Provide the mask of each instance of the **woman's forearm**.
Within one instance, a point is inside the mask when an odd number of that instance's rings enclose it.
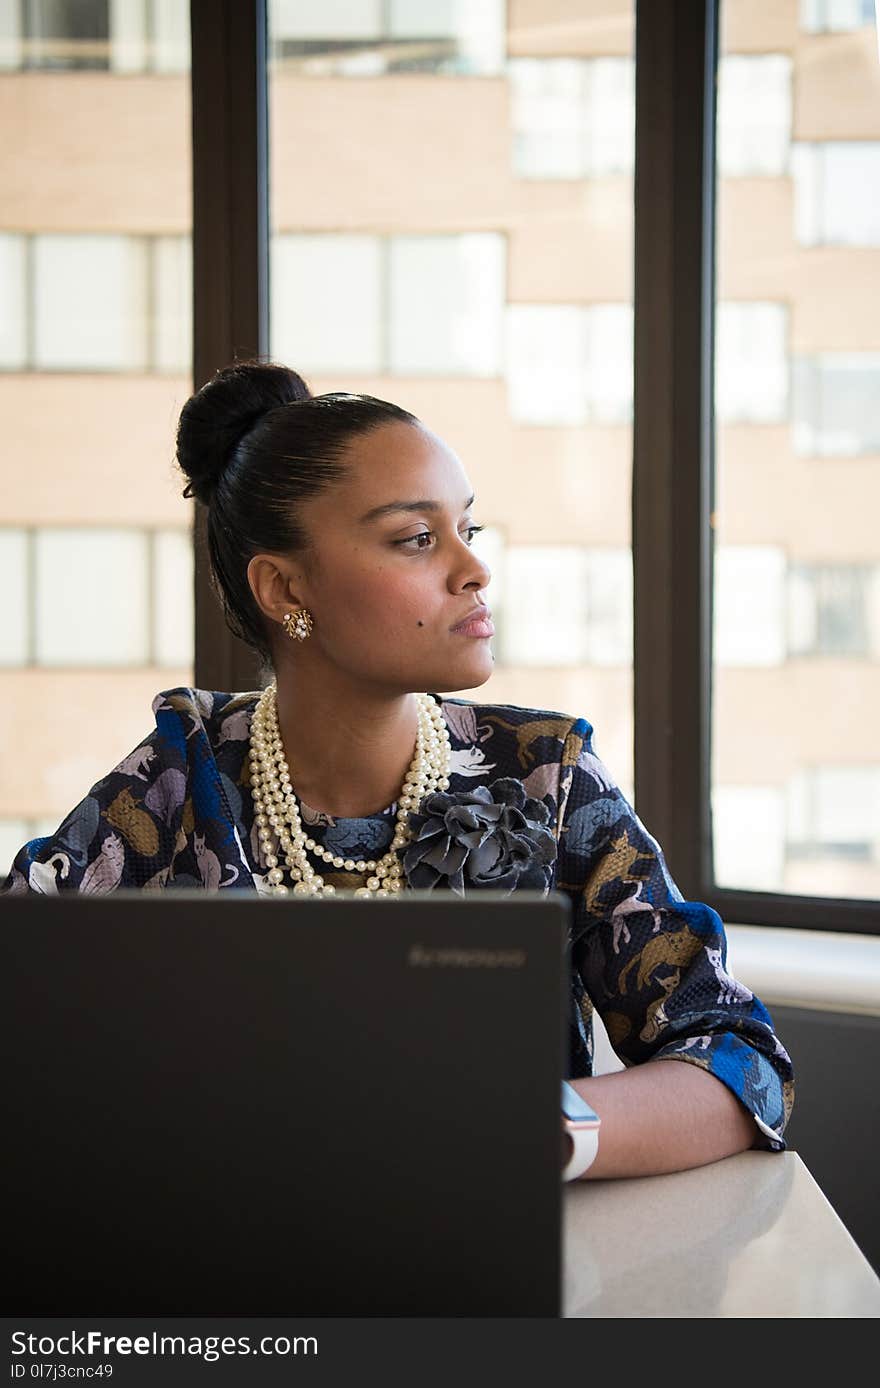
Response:
[[[569,1081],[601,1118],[598,1153],[582,1179],[642,1176],[682,1170],[709,1163],[752,1147],[758,1132],[753,1118],[724,1084],[702,1068],[683,1061],[660,1059],[611,1074]]]

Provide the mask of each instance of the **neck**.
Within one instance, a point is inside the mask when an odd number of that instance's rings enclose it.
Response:
[[[399,798],[403,781],[414,755],[417,727],[417,706],[413,693],[400,694],[360,687],[356,691],[340,682],[335,688],[322,683],[320,695],[288,671],[278,671],[277,717],[293,786],[300,802],[334,817],[359,817],[380,812]]]

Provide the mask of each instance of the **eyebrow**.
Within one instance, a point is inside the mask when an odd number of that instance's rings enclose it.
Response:
[[[383,504],[371,509],[360,518],[360,523],[365,524],[381,518],[389,514],[402,511],[407,512],[427,511],[435,513],[442,509],[439,502],[429,499],[419,499],[411,501],[398,500]],[[474,494],[472,494],[465,504],[463,509],[467,510],[474,502]]]

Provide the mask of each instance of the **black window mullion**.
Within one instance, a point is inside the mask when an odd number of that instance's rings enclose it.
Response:
[[[711,875],[710,756],[712,512],[712,357],[714,290],[714,88],[717,0],[636,0],[636,145],[635,172],[633,516],[635,793],[637,813],[663,845],[672,872],[685,894],[696,897]]]
[[[726,922],[858,933],[880,934],[880,902],[733,889],[715,883],[711,817],[712,584],[713,579],[715,94],[719,0],[636,0],[636,127],[634,312],[635,316],[633,486],[635,795],[638,814],[663,845],[672,873],[687,896],[714,905]]]
[[[266,0],[191,0],[192,64],[194,381],[197,388],[233,359],[268,353],[268,145]],[[229,633],[210,583],[205,534],[205,509],[197,503],[195,530],[195,684],[208,689],[233,690],[253,688],[257,685],[257,662],[251,650]]]

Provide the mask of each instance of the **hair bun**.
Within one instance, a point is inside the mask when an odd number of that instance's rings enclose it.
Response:
[[[281,406],[313,398],[307,384],[295,371],[276,363],[251,360],[235,363],[220,370],[186,402],[181,412],[177,433],[177,461],[188,479],[184,494],[208,504],[218,483],[238,444],[268,412]]]

